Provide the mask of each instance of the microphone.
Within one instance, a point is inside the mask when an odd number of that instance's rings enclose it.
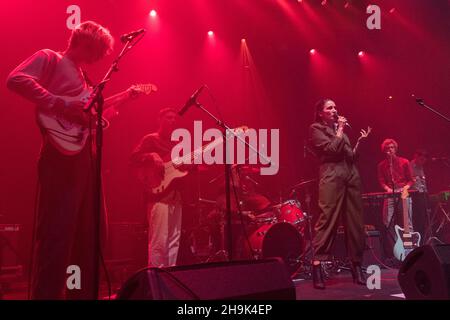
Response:
[[[351,129],[353,128],[351,126],[348,122],[348,121],[344,124],[347,126]],[[336,117],[336,122],[339,116],[337,113],[335,119]]]
[[[146,30],[144,29],[139,29],[139,30],[131,32],[127,34],[122,35],[120,38],[121,42],[125,43],[126,42],[130,41],[139,35],[143,33],[145,33]]]
[[[178,115],[182,116],[191,106],[197,102],[197,98],[200,94],[203,89],[204,89],[206,85],[202,85],[200,88],[195,91],[192,95],[186,102],[184,106],[178,111]]]

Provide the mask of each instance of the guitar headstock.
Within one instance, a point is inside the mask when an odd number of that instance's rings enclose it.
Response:
[[[249,128],[248,126],[242,125],[244,126],[235,127],[237,128],[232,128],[231,131],[235,134],[245,133]]]
[[[133,85],[128,89],[134,94],[140,94],[142,93],[147,95],[153,92],[156,92],[158,89],[156,85],[152,84],[148,83],[150,84],[137,84]]]

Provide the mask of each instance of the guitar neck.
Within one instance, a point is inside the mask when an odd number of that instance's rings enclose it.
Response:
[[[174,165],[181,165],[187,163],[195,163],[195,158],[199,155],[203,154],[207,149],[210,149],[215,147],[223,142],[223,137],[216,139],[215,140],[196,149],[190,153],[180,158],[174,159],[173,161]]]
[[[403,218],[403,223],[404,233],[408,234],[410,233],[409,218],[409,211],[408,198],[404,198],[406,199],[402,199]]]
[[[223,143],[223,136],[221,136],[221,137],[214,140],[209,143],[202,146],[196,149],[192,152],[186,155],[173,160],[172,163],[176,166],[181,165],[187,163],[195,163],[195,158],[198,156],[203,154],[206,150],[210,150]],[[239,128],[235,128],[237,129],[231,129],[232,133],[233,134],[227,134],[226,138],[227,142],[230,138],[233,138],[237,135],[236,130],[243,130]]]
[[[130,97],[128,90],[126,90],[109,97],[105,99],[104,104],[104,109],[107,109],[113,106],[116,106]]]

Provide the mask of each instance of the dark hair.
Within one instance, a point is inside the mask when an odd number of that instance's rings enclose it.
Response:
[[[159,111],[158,118],[160,119],[166,114],[170,112],[176,113],[178,112],[174,109],[176,108],[169,107],[165,107],[167,108],[164,108]]]
[[[329,101],[332,101],[332,99],[328,98],[321,98],[315,105],[315,120],[316,122],[320,122],[321,121],[320,112],[322,112],[324,107],[325,103]]]

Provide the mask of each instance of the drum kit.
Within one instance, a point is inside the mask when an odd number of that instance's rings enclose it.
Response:
[[[260,259],[272,257],[279,257],[284,261],[291,276],[296,273],[305,261],[307,252],[306,248],[305,233],[311,234],[311,217],[297,198],[296,191],[308,186],[317,180],[309,180],[300,182],[289,189],[291,193],[283,200],[273,202],[263,195],[256,192],[252,192],[247,188],[246,192],[241,192],[238,197],[239,202],[236,206],[236,201],[232,201],[232,216],[233,259]],[[210,251],[202,262],[220,261],[228,259],[228,253],[224,245],[226,236],[226,221],[224,205],[224,198],[222,193],[216,201],[200,200],[204,203],[214,203],[215,207],[208,213],[205,222],[209,225]],[[305,208],[309,210],[309,202]]]

